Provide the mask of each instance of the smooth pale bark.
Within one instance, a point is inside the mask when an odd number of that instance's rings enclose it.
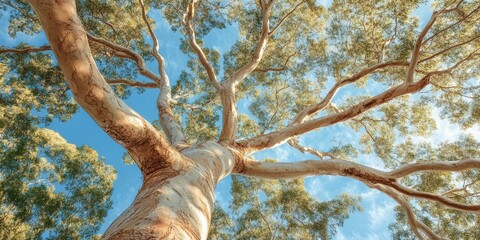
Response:
[[[102,239],[207,239],[214,202],[214,190],[219,180],[228,175],[234,166],[234,159],[232,154],[225,148],[215,142],[207,142],[202,144],[195,145],[183,151],[183,164],[176,165],[170,171],[159,171],[145,178],[143,185],[131,206],[115,220],[105,233]]]
[[[210,142],[190,147],[179,153],[152,126],[117,97],[99,72],[91,54],[86,33],[77,15],[74,0],[60,1],[33,1],[29,2],[34,8],[44,29],[62,70],[78,103],[87,111],[103,130],[128,150],[142,171],[144,178],[143,185],[133,203],[109,228],[102,238],[107,239],[203,239],[207,237],[214,200],[214,189],[219,180],[230,173],[234,165],[233,155],[224,147],[216,143]]]
[[[249,176],[273,179],[282,179],[297,178],[318,175],[331,175],[344,176],[356,179],[370,186],[378,189],[378,185],[394,189],[405,196],[419,198],[437,202],[447,207],[463,211],[476,212],[480,212],[480,205],[472,205],[461,203],[445,197],[440,194],[418,191],[412,188],[405,187],[397,182],[398,179],[413,173],[427,171],[461,171],[469,169],[478,169],[480,166],[480,159],[473,158],[459,161],[446,163],[442,162],[429,162],[409,164],[390,172],[385,172],[353,162],[339,159],[333,159],[325,161],[318,161],[312,160],[296,162],[274,162],[260,162],[244,159],[238,163],[233,172],[244,175]]]
[[[191,0],[187,6],[183,18],[183,25],[185,26],[186,30],[189,40],[190,45],[197,56],[200,62],[207,72],[210,83],[219,91],[221,91],[223,87],[219,83],[214,69],[212,65],[211,65],[202,49],[197,43],[194,28],[193,20],[195,13],[195,6],[196,0]]]
[[[71,0],[61,1],[46,0],[42,1],[31,0],[30,3],[37,14],[61,69],[77,102],[83,107],[102,129],[116,141],[127,149],[145,176],[162,168],[169,168],[172,162],[181,155],[167,142],[155,128],[118,98],[100,73],[92,56],[86,33],[77,14],[75,1]]]
[[[467,159],[456,162],[427,162],[411,164],[389,172],[381,171],[355,163],[336,159],[325,161],[307,161],[291,163],[274,163],[250,161],[245,158],[246,153],[274,146],[291,138],[321,127],[329,126],[349,119],[402,95],[418,92],[430,83],[430,76],[449,73],[461,64],[479,54],[473,52],[450,68],[429,73],[417,82],[407,79],[406,83],[391,88],[380,94],[337,113],[321,118],[305,121],[310,116],[326,107],[339,88],[381,68],[396,65],[404,67],[405,63],[382,63],[362,71],[348,79],[335,85],[323,101],[302,111],[293,123],[284,129],[235,143],[236,129],[235,86],[256,69],[260,62],[269,37],[277,27],[269,31],[268,16],[274,2],[259,1],[264,15],[262,20],[263,30],[255,54],[251,61],[220,86],[216,79],[212,83],[222,95],[224,121],[220,141],[224,145],[208,142],[184,148],[180,153],[151,125],[116,96],[97,68],[91,53],[88,40],[115,49],[117,57],[129,58],[137,62],[140,73],[156,82],[163,91],[159,98],[160,117],[163,126],[171,126],[165,130],[173,144],[183,141],[183,136],[169,109],[170,89],[168,78],[164,72],[163,59],[158,53],[158,44],[150,25],[149,29],[155,43],[153,53],[159,64],[160,77],[146,69],[144,60],[136,53],[103,39],[87,35],[76,12],[75,0],[29,0],[39,18],[62,70],[78,103],[85,109],[105,132],[127,149],[143,173],[143,185],[133,203],[107,230],[102,239],[207,239],[214,200],[214,190],[219,180],[233,172],[248,176],[266,178],[296,178],[315,175],[340,175],[356,179],[391,196],[405,209],[415,233],[422,239],[421,232],[434,240],[437,236],[416,219],[406,198],[418,198],[434,201],[447,207],[464,211],[480,212],[480,205],[469,205],[456,202],[439,194],[423,192],[400,185],[397,180],[413,173],[427,171],[460,171],[480,168],[480,159]],[[423,61],[416,58],[407,65],[414,71],[415,65]],[[50,49],[44,48],[21,50],[16,53],[42,51]],[[190,23],[193,15],[194,4],[194,0],[190,4]],[[145,11],[143,11],[144,20],[148,23]],[[197,51],[202,61],[201,51]],[[297,146],[301,150],[311,150]],[[192,31],[191,38],[196,39]],[[316,152],[319,157],[323,154]],[[433,58],[435,54],[425,60]],[[280,22],[288,17],[289,13]]]
[[[237,113],[235,97],[236,86],[254,71],[260,63],[266,49],[269,37],[269,18],[275,1],[273,0],[267,3],[260,0],[260,3],[262,10],[262,31],[255,51],[250,61],[232,74],[225,82],[221,93],[222,107],[222,128],[219,141],[225,144],[231,145],[236,141],[237,125]]]
[[[171,90],[170,81],[165,68],[165,62],[163,56],[160,55],[159,50],[159,45],[157,37],[148,19],[145,7],[143,0],[139,0],[142,10],[142,17],[148,29],[153,42],[152,53],[157,63],[158,67],[159,77],[153,79],[158,85],[160,89],[159,95],[157,99],[157,106],[159,114],[159,119],[163,130],[170,140],[170,143],[178,149],[184,148],[188,146],[188,142],[182,132],[180,126],[176,120],[170,105],[171,100]]]
[[[351,119],[373,108],[383,104],[403,95],[417,92],[419,91],[429,84],[429,79],[432,74],[429,74],[417,82],[409,84],[403,84],[390,88],[382,93],[359,103],[346,110],[320,118],[307,121],[296,125],[292,125],[280,130],[261,135],[251,139],[244,140],[239,142],[239,147],[249,152],[254,152],[263,149],[271,148],[285,142],[292,137],[298,136],[319,128],[328,126]]]

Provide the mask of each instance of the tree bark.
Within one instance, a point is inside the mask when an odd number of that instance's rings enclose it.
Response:
[[[128,150],[143,174],[143,185],[131,206],[115,220],[105,233],[103,239],[207,239],[214,200],[214,190],[219,180],[231,173],[235,162],[234,157],[228,149],[217,143],[208,142],[191,146],[179,152],[149,123],[118,98],[99,72],[90,50],[86,33],[77,14],[74,0],[28,0],[38,16],[52,47],[54,53],[76,100],[108,135]]]
[[[132,205],[115,220],[105,233],[102,239],[207,239],[211,216],[214,206],[214,190],[219,180],[230,173],[234,164],[233,156],[227,149],[214,142],[208,142],[187,148],[181,153],[185,156],[177,162],[183,163],[169,170],[161,170],[147,176]]]
[[[76,100],[90,115],[104,131],[127,150],[143,173],[143,184],[131,206],[114,221],[104,234],[103,239],[207,239],[214,201],[214,189],[219,181],[232,172],[252,177],[269,178],[295,178],[316,175],[337,175],[351,177],[388,194],[398,202],[406,211],[411,225],[418,237],[422,238],[421,232],[433,239],[438,238],[427,226],[416,219],[407,199],[414,198],[433,201],[451,209],[472,212],[480,212],[480,205],[471,205],[455,201],[440,194],[425,192],[402,186],[397,180],[413,173],[427,171],[460,171],[480,168],[480,159],[466,159],[456,162],[424,162],[406,165],[389,173],[332,157],[327,161],[306,161],[291,163],[256,162],[246,158],[245,154],[277,145],[291,138],[316,129],[348,120],[402,95],[418,92],[429,84],[431,76],[451,73],[457,67],[477,55],[476,50],[449,68],[426,73],[420,80],[414,81],[415,65],[425,60],[418,60],[418,50],[429,27],[421,33],[413,54],[415,58],[409,65],[409,73],[405,83],[390,88],[382,93],[337,113],[307,121],[306,118],[327,107],[338,89],[378,69],[392,65],[407,65],[399,62],[384,63],[365,69],[352,77],[335,85],[323,101],[302,111],[289,127],[239,142],[235,142],[236,124],[235,86],[256,69],[264,52],[269,36],[277,27],[269,31],[268,17],[274,1],[260,3],[264,15],[262,19],[262,34],[254,56],[251,61],[236,72],[221,86],[214,77],[213,69],[209,74],[212,84],[222,93],[223,115],[222,132],[220,138],[220,143],[237,148],[232,149],[214,142],[208,142],[176,149],[149,123],[117,97],[99,71],[91,53],[87,34],[78,17],[74,0],[28,0],[35,10],[72,92]],[[182,143],[184,139],[169,108],[170,88],[161,57],[158,53],[156,39],[149,25],[150,32],[155,40],[154,53],[159,63],[159,69],[163,76],[158,79],[152,72],[144,68],[145,63],[141,57],[120,46],[115,46],[108,41],[90,36],[92,40],[121,50],[122,55],[136,61],[142,74],[156,80],[162,91],[159,100],[160,117],[164,126],[171,126],[166,131],[173,143]],[[197,53],[208,72],[211,67],[202,60],[203,53],[199,47]],[[50,48],[41,48],[15,51],[19,53],[46,50]],[[192,21],[194,0],[190,3],[189,20]],[[190,38],[194,40],[193,26],[189,24]],[[142,16],[148,25],[145,9]]]
[[[144,176],[161,168],[169,168],[173,161],[179,158],[179,153],[161,135],[152,125],[118,98],[100,73],[96,65],[91,52],[86,33],[77,14],[75,1],[71,0],[58,1],[50,0],[30,0],[29,2],[33,7],[45,32],[60,67],[78,104],[82,106],[103,130],[113,139],[126,148],[141,170]]]

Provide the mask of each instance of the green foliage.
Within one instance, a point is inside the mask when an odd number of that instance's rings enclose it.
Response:
[[[211,239],[328,239],[335,234],[336,228],[342,226],[344,221],[352,212],[360,210],[358,199],[346,194],[342,194],[337,198],[329,201],[321,202],[314,199],[305,189],[303,179],[293,180],[265,180],[255,179],[238,176],[232,176],[232,187],[231,191],[233,198],[231,205],[232,212],[228,213],[216,205],[209,237]]]
[[[44,128],[55,119],[66,121],[77,111],[77,105],[71,97],[66,83],[50,52],[23,54],[0,54],[0,127],[1,190],[0,229],[2,238],[36,238],[48,230],[52,238],[93,236],[108,206],[114,172],[88,147],[75,147],[66,143],[61,137]],[[247,138],[285,128],[302,109],[319,102],[332,85],[376,64],[392,61],[409,61],[417,36],[430,16],[414,16],[424,0],[397,1],[393,0],[334,0],[328,8],[317,1],[284,0],[275,2],[269,22],[272,33],[263,57],[255,71],[239,84],[235,96],[239,109],[237,138]],[[450,73],[431,77],[428,86],[418,95],[400,97],[347,121],[346,125],[360,134],[357,143],[336,143],[329,153],[341,158],[353,158],[360,153],[378,155],[389,169],[417,161],[448,161],[480,156],[478,143],[471,135],[435,146],[422,140],[432,136],[436,129],[436,115],[465,130],[480,125],[480,55],[476,55]],[[358,210],[356,199],[346,196],[327,202],[317,202],[305,192],[302,181],[264,181],[234,177],[232,213],[216,207],[211,238],[265,238],[288,235],[292,238],[329,238],[351,211]],[[182,22],[188,1],[144,0],[150,18],[165,22],[182,35],[178,47],[189,59],[176,80],[172,78],[173,111],[190,143],[218,138],[221,116],[221,102],[206,73],[189,44]],[[219,81],[225,81],[237,70],[252,59],[262,30],[260,1],[238,1],[200,0],[195,6],[194,28],[198,44],[215,70]],[[478,1],[437,0],[431,6],[432,10],[458,5],[459,9],[440,16],[424,38],[415,81],[429,72],[449,67],[480,49],[480,37]],[[137,0],[76,0],[79,14],[88,33],[136,51],[148,61],[152,60],[150,38]],[[432,203],[416,201],[416,212],[426,224],[441,235],[457,239],[478,239],[478,215],[448,211]],[[389,88],[404,82],[407,67],[387,67],[362,78],[339,92],[332,102],[341,112]],[[460,173],[425,173],[403,179],[405,185],[421,190],[437,193],[470,183],[468,191],[478,191],[478,171],[467,171]],[[98,67],[106,79],[138,79],[138,70],[134,61],[116,55],[116,51],[92,42],[91,47]],[[0,13],[9,15],[8,36],[39,33],[41,29],[33,11],[25,1],[0,0]],[[210,35],[221,35],[225,29],[227,34],[238,33],[239,38],[230,49],[222,52],[207,42]],[[398,209],[397,220],[391,227],[394,239],[413,239],[412,233],[408,230],[404,213]],[[113,90],[124,99],[131,95],[132,89],[123,85],[115,85]],[[464,191],[448,196],[460,202],[476,201]],[[80,213],[76,207],[91,205],[86,196],[98,202],[98,207],[87,207],[92,212]],[[312,118],[318,118],[335,113],[334,108],[328,107]],[[23,43],[16,47],[24,49],[31,47]],[[123,160],[134,163],[126,153]],[[159,34],[160,45],[167,41]],[[88,179],[83,184],[72,179]],[[78,196],[78,204],[72,202],[73,196]],[[58,222],[70,223],[69,229]],[[53,203],[61,206],[52,210]]]
[[[472,204],[478,203],[477,195],[480,190],[480,173],[477,168],[459,173],[445,172],[430,173],[428,172],[417,174],[402,180],[405,185],[409,185],[420,191],[424,191],[442,194],[458,202]],[[440,205],[429,201],[420,200],[415,202],[415,211],[418,218],[439,235],[453,239],[478,239],[480,236],[480,230],[479,226],[480,220],[478,213],[470,212],[461,212],[450,209],[446,209]],[[456,142],[445,142],[434,148],[430,143],[413,144],[409,143],[402,145],[397,148],[397,160],[402,162],[443,161],[454,161],[459,158],[479,157],[480,153],[480,143],[471,136],[466,135]],[[400,208],[396,208],[396,222],[390,225],[393,239],[415,239],[410,230],[405,227],[407,223],[406,217],[404,211]],[[458,189],[453,192],[452,189]]]
[[[10,54],[0,55],[0,59],[6,63],[6,67],[10,70],[1,81],[4,87],[2,99],[2,104],[8,106],[20,109],[26,114],[34,110],[43,112],[32,117],[39,123],[49,124],[54,118],[64,121],[69,119],[77,111],[77,105],[71,98],[67,92],[68,87],[58,66],[54,65],[51,54],[36,53],[34,54]],[[18,47],[22,48],[27,45],[21,43]]]
[[[85,146],[81,147],[76,147],[68,143],[56,133],[47,129],[35,129],[33,133],[20,140],[22,144],[6,149],[3,143],[0,161],[1,168],[0,197],[1,201],[0,210],[0,236],[4,239],[20,239],[15,234],[20,234],[27,239],[38,239],[42,238],[55,239],[61,238],[78,239],[87,238],[96,234],[102,221],[111,205],[110,197],[115,177],[115,171],[101,160],[94,150]]]
[[[201,66],[193,61],[188,61],[188,67],[192,69],[193,73],[196,69],[201,73],[196,77],[190,73],[185,71],[181,73],[176,85],[172,90],[173,95],[186,95],[187,97],[180,98],[174,108],[179,117],[178,118],[182,124],[183,132],[191,142],[213,140],[218,136],[217,123],[220,118],[220,99],[216,95],[213,87],[209,84],[206,73]]]
[[[27,2],[23,0],[18,1],[1,1],[0,4],[1,10],[9,10],[10,17],[9,19],[8,32],[9,36],[14,38],[19,32],[31,35],[38,33],[42,30],[39,22],[35,16],[33,9],[29,6]]]
[[[151,51],[151,47],[146,43],[148,31],[146,26],[142,18],[141,8],[137,1],[89,0],[76,1],[79,14],[83,24],[91,35],[100,37],[106,39],[122,46],[127,47],[137,52],[147,60],[152,60]],[[122,58],[112,57],[116,53],[109,48],[98,44],[92,44],[92,51],[96,58],[96,62],[101,73],[108,79],[133,79],[137,78],[137,67],[135,62]],[[124,85],[119,86],[115,86],[114,89],[119,96],[126,97],[130,94],[130,89]]]
[[[57,67],[52,67],[50,58],[43,54],[13,56],[6,64],[0,64],[0,131],[0,239],[81,239],[93,237],[97,232],[103,219],[111,205],[110,197],[116,173],[113,168],[105,164],[95,151],[87,146],[77,147],[68,143],[56,132],[38,126],[50,123],[53,119],[68,120],[76,110],[76,105],[65,92],[65,83]],[[15,66],[12,62],[23,63]],[[13,71],[7,72],[10,67]]]
[[[411,15],[412,11],[416,9],[422,1],[403,1],[399,2],[394,0],[378,1],[339,0],[333,2],[329,11],[331,15],[328,31],[329,42],[338,49],[336,51],[332,51],[328,58],[332,69],[330,73],[338,80],[354,73],[362,69],[366,66],[370,66],[378,62],[394,60],[405,60],[409,58],[413,44],[415,33],[410,29],[415,29],[417,25],[417,19]],[[404,74],[403,70],[402,75],[392,72],[383,72],[381,78],[384,81],[402,81]]]

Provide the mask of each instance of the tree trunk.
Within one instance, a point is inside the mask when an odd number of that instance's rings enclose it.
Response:
[[[77,101],[90,115],[104,131],[120,144],[126,148],[141,170],[144,178],[143,185],[131,206],[117,219],[113,222],[104,235],[102,239],[207,239],[208,232],[214,201],[214,190],[219,180],[231,172],[235,162],[229,150],[215,142],[208,142],[192,146],[179,152],[168,143],[155,128],[118,98],[99,72],[91,53],[86,33],[77,14],[74,0],[28,0],[34,9],[47,36],[61,68]]]
[[[220,145],[212,142],[206,142],[182,151],[183,159],[179,159],[178,164],[170,169],[158,170],[146,176],[142,186],[131,206],[115,220],[104,234],[103,239],[207,239],[214,202],[214,190],[219,180],[230,173],[234,163],[232,154]]]

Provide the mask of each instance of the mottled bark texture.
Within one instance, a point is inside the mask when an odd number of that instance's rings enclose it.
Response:
[[[127,149],[141,170],[144,178],[143,185],[133,203],[109,228],[104,235],[103,239],[203,239],[207,237],[214,200],[214,189],[219,180],[229,174],[234,164],[233,156],[227,149],[217,143],[209,142],[187,148],[180,153],[149,123],[118,98],[103,78],[96,65],[91,53],[86,33],[76,12],[75,1],[71,0],[59,1],[32,1],[30,3],[36,11],[61,68],[77,101],[107,134]]]
[[[446,69],[424,72],[422,76],[415,77],[417,65],[445,52],[445,50],[423,59],[418,58],[423,39],[439,14],[457,11],[459,6],[435,12],[432,17],[418,37],[409,62],[387,62],[368,67],[337,83],[332,87],[323,100],[300,111],[292,123],[284,128],[247,139],[236,141],[237,114],[235,99],[236,86],[257,68],[267,47],[269,38],[288,16],[306,1],[302,1],[290,11],[270,30],[269,18],[275,1],[258,1],[262,16],[262,30],[253,57],[223,82],[218,82],[213,67],[196,41],[193,23],[196,1],[190,1],[184,13],[184,22],[191,46],[208,74],[210,82],[221,96],[223,111],[222,129],[218,143],[210,142],[188,146],[170,107],[171,91],[162,56],[158,52],[158,41],[149,23],[145,7],[140,0],[144,20],[154,41],[152,52],[158,64],[159,76],[145,68],[145,62],[139,54],[109,41],[88,35],[83,27],[77,14],[74,0],[28,0],[37,14],[59,64],[78,103],[84,108],[103,130],[127,150],[143,173],[143,185],[131,206],[115,220],[105,233],[102,239],[207,239],[213,207],[215,187],[218,181],[232,172],[247,176],[265,178],[296,178],[315,175],[339,175],[356,179],[389,195],[405,209],[410,225],[418,238],[439,239],[437,235],[417,219],[407,198],[427,200],[440,204],[447,208],[470,212],[480,212],[480,205],[470,205],[448,198],[441,194],[425,192],[401,185],[399,180],[415,173],[429,171],[461,171],[480,168],[480,159],[474,158],[445,162],[425,162],[410,164],[388,172],[368,167],[307,148],[292,140],[290,144],[303,152],[310,152],[319,157],[329,156],[329,161],[307,161],[283,163],[257,162],[246,158],[249,153],[275,146],[310,131],[349,120],[361,114],[401,96],[418,92],[431,84],[432,77],[450,74],[459,66],[477,56],[477,49]],[[92,56],[88,40],[117,51],[117,56],[136,61],[140,74],[154,81],[160,92],[157,103],[159,111],[160,122],[170,141],[166,139],[149,123],[117,97],[99,71]],[[340,88],[386,67],[408,67],[408,73],[403,83],[392,87],[377,95],[344,109],[337,109],[331,101]],[[336,112],[319,118],[309,118],[328,107],[335,108]],[[36,49],[3,51],[21,53],[45,50],[51,47],[43,47]]]
[[[171,169],[158,171],[147,176],[132,205],[116,219],[105,233],[102,239],[207,239],[214,202],[214,189],[219,180],[230,173],[234,163],[233,157],[228,150],[213,142],[208,142],[199,145],[195,145],[183,151],[182,164],[175,164]]]

